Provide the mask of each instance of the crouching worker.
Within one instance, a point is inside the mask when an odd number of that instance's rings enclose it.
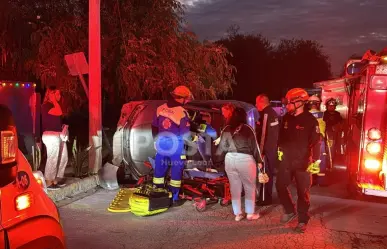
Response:
[[[165,187],[165,178],[170,166],[171,168],[171,178],[169,186],[173,196],[172,199],[174,207],[182,204],[179,200],[179,193],[180,189],[185,157],[183,154],[184,150],[184,142],[190,135],[190,122],[187,111],[183,107],[188,101],[192,99],[192,94],[188,88],[184,86],[179,86],[174,89],[168,102],[158,107],[152,123],[152,131],[155,141],[156,156],[155,157],[155,167],[153,180],[153,184],[161,188]]]
[[[219,147],[217,153],[225,153],[225,169],[230,182],[232,205],[236,222],[241,220],[245,217],[241,207],[241,199],[242,187],[244,188],[245,194],[245,212],[246,210],[248,220],[255,220],[259,218],[259,214],[255,213],[256,183],[257,167],[262,168],[262,161],[254,130],[248,125],[246,123],[246,114],[244,110],[239,108],[232,108],[232,112],[228,124],[223,130],[220,139]]]

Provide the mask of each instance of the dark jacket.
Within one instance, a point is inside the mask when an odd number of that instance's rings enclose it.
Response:
[[[270,105],[266,107],[260,112],[259,111],[260,116],[256,131],[257,131],[257,138],[259,145],[261,142],[262,132],[264,117],[265,114],[267,114],[266,133],[263,151],[263,153],[269,151],[269,152],[277,150],[280,125],[278,115]]]
[[[257,163],[262,163],[262,161],[258,143],[256,139],[256,135],[254,131],[250,126],[246,124],[246,113],[242,108],[237,108],[234,114],[230,120],[227,126],[223,129],[221,134],[221,138],[218,149],[218,153],[223,153],[234,152],[252,155]]]
[[[279,148],[283,153],[281,165],[290,169],[299,169],[306,170],[310,163],[320,159],[320,134],[318,122],[312,114],[304,111],[304,112],[296,116],[286,114],[281,125],[279,141]]]
[[[337,111],[329,112],[331,111],[325,111],[323,117],[324,122],[325,120],[326,126],[326,130],[329,131],[333,131],[333,127],[342,122],[342,118],[340,113]]]

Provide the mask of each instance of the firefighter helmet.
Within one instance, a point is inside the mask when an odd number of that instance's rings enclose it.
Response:
[[[326,106],[333,105],[333,106],[337,106],[337,101],[333,98],[329,98],[326,102]]]
[[[320,98],[316,95],[313,95],[309,97],[308,102],[316,102],[320,103],[321,102]]]
[[[193,99],[193,96],[190,90],[186,86],[180,85],[181,86],[177,86],[171,93],[173,96],[181,98],[189,99]]]
[[[304,89],[300,88],[294,88],[290,90],[289,90],[286,95],[285,97],[288,103],[292,103],[302,101],[300,102],[304,102],[308,100],[309,96],[307,92]]]

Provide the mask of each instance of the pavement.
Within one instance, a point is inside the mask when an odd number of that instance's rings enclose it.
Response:
[[[195,210],[191,202],[186,202],[183,206],[170,209],[164,213],[149,217],[137,217],[130,213],[109,213],[107,208],[117,191],[109,191],[101,189],[84,198],[61,207],[60,212],[69,249],[100,249],[104,248],[115,249],[122,249],[126,248],[135,249],[200,248],[212,249],[221,248],[309,248],[314,249],[325,248],[361,248],[372,249],[387,248],[387,207],[385,199],[352,200],[347,198],[345,190],[342,183],[333,185],[327,188],[319,187],[312,187],[311,211],[312,218],[305,234],[298,234],[293,231],[296,221],[284,226],[279,224],[279,218],[282,213],[282,209],[278,204],[260,210],[262,217],[256,221],[243,220],[235,223],[231,207],[222,207],[218,204],[209,207],[207,211],[200,213]]]

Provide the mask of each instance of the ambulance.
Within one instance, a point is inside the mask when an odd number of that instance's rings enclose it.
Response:
[[[336,99],[338,103],[337,109],[341,114],[345,121],[344,151],[346,168],[348,173],[348,192],[354,195],[369,195],[374,196],[387,197],[387,145],[386,141],[387,129],[387,47],[379,53],[369,50],[363,55],[362,59],[355,60],[351,59],[346,63],[344,76],[340,78],[327,81],[314,83],[314,87],[322,89],[322,97],[323,109],[325,109],[324,103],[327,99],[332,98]]]
[[[58,210],[54,202],[48,197],[44,177],[40,171],[33,171],[29,163],[19,148],[18,141],[18,132],[14,116],[10,108],[6,105],[0,103],[0,210],[0,248],[9,249],[34,249],[38,248],[57,249],[66,249],[63,231]],[[6,92],[5,88],[10,87],[9,83],[2,83],[0,86],[0,92]]]

